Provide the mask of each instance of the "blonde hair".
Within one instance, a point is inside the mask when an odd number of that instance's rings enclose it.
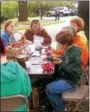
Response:
[[[70,23],[74,23],[79,27],[78,31],[80,31],[84,29],[84,24],[85,26],[84,20],[80,17],[76,16],[78,17],[73,17],[70,22]]]
[[[7,27],[12,23],[14,22],[11,20],[7,20],[6,22],[5,20],[4,26],[4,30],[7,30]]]

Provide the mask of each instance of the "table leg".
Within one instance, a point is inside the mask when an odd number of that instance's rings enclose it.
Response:
[[[33,109],[36,109],[37,111],[38,107],[39,101],[38,89],[34,87],[32,90],[32,99],[33,105]]]

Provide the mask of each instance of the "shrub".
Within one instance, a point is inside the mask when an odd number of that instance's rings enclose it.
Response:
[[[11,19],[12,18],[17,17],[18,9],[18,3],[13,1],[9,1],[5,2],[7,1],[2,1],[1,4],[1,16],[3,20],[7,18]]]

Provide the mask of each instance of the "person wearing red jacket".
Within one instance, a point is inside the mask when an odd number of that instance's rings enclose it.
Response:
[[[37,38],[39,36],[43,38],[44,38],[44,40],[42,44],[44,45],[49,44],[50,46],[51,42],[51,38],[49,34],[48,34],[44,28],[42,28],[40,23],[39,20],[35,20],[37,19],[33,20],[32,20],[31,24],[30,29],[27,29],[24,34],[24,36],[25,36],[27,40],[34,42],[34,37],[36,34]]]

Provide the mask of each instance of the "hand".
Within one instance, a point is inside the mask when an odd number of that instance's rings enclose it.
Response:
[[[12,49],[12,46],[10,45],[6,47],[6,50],[11,49]]]
[[[25,38],[25,43],[29,43],[30,41],[26,39]]]
[[[53,62],[54,64],[58,64],[62,63],[62,60],[60,58],[56,57],[53,58]]]

